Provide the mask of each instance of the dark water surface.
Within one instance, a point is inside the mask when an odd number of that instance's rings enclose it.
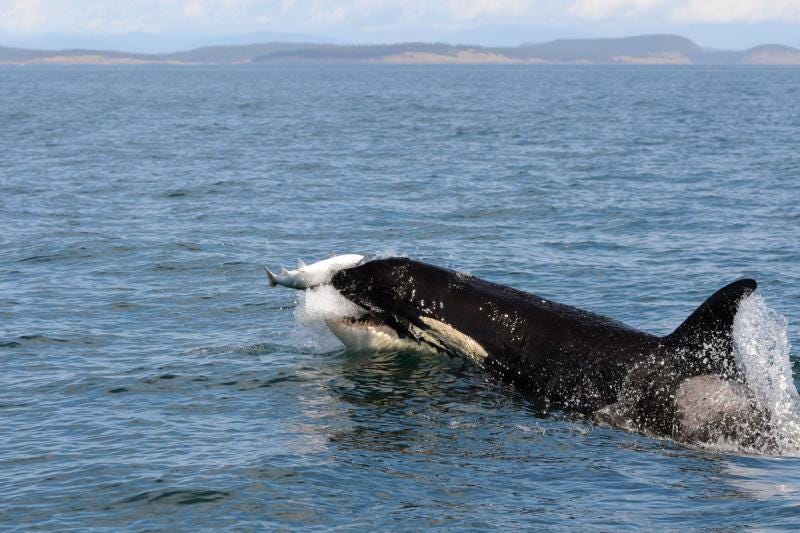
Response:
[[[570,530],[688,530],[800,527],[800,459],[789,449],[779,458],[686,447],[533,410],[522,398],[460,361],[408,354],[351,355],[293,318],[297,292],[267,289],[260,265],[291,265],[336,253],[407,254],[608,315],[654,333],[667,334],[716,289],[740,276],[755,276],[768,306],[788,319],[770,338],[800,346],[800,69],[697,67],[373,67],[0,68],[0,525],[20,529],[205,530],[274,528],[416,529],[429,527]],[[787,354],[764,346],[765,362]]]

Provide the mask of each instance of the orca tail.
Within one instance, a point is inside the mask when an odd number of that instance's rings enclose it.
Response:
[[[665,344],[672,351],[688,354],[695,354],[692,361],[686,362],[700,371],[709,371],[724,375],[735,375],[736,367],[733,357],[733,323],[741,301],[757,289],[757,282],[752,279],[741,279],[730,284],[717,291],[702,304],[672,333],[664,337]]]

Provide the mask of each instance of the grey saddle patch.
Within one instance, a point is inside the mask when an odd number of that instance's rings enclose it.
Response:
[[[769,414],[767,410],[761,407],[753,392],[743,383],[724,379],[714,375],[702,375],[684,380],[676,391],[676,437],[687,442],[698,442],[733,441],[749,446],[758,447],[767,446],[770,438]]]

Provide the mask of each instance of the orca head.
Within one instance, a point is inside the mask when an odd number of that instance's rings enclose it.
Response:
[[[434,304],[440,301],[448,286],[448,271],[413,261],[406,258],[389,258],[367,262],[352,268],[344,269],[335,273],[331,280],[332,285],[346,298],[396,329],[401,325],[399,333],[406,333],[409,324],[418,327],[424,327],[420,317],[427,316],[437,318],[434,312]]]
[[[328,327],[351,351],[425,351],[425,347],[415,337],[412,332],[413,326],[411,322],[415,320],[416,314],[413,310],[409,310],[408,317],[398,312],[396,302],[405,300],[403,289],[409,285],[402,282],[408,277],[402,261],[393,259],[386,260],[376,260],[364,263],[354,267],[339,270],[331,277],[331,284],[339,293],[363,310],[359,317],[345,317],[325,321]]]
[[[370,261],[352,268],[340,270],[332,277],[331,284],[343,296],[363,309],[368,316],[367,320],[329,325],[335,334],[347,345],[356,337],[361,338],[376,331],[393,337],[389,348],[428,352],[446,353],[452,356],[464,356],[474,360],[480,364],[487,356],[486,350],[471,338],[446,323],[442,317],[455,272],[404,258],[395,257]],[[385,336],[379,345],[385,346]],[[371,340],[366,346],[375,346]]]

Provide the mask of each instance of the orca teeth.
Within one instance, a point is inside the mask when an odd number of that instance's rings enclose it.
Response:
[[[345,317],[345,321],[350,324],[354,325],[373,326],[379,326],[385,324],[374,316],[368,314],[361,317]]]

